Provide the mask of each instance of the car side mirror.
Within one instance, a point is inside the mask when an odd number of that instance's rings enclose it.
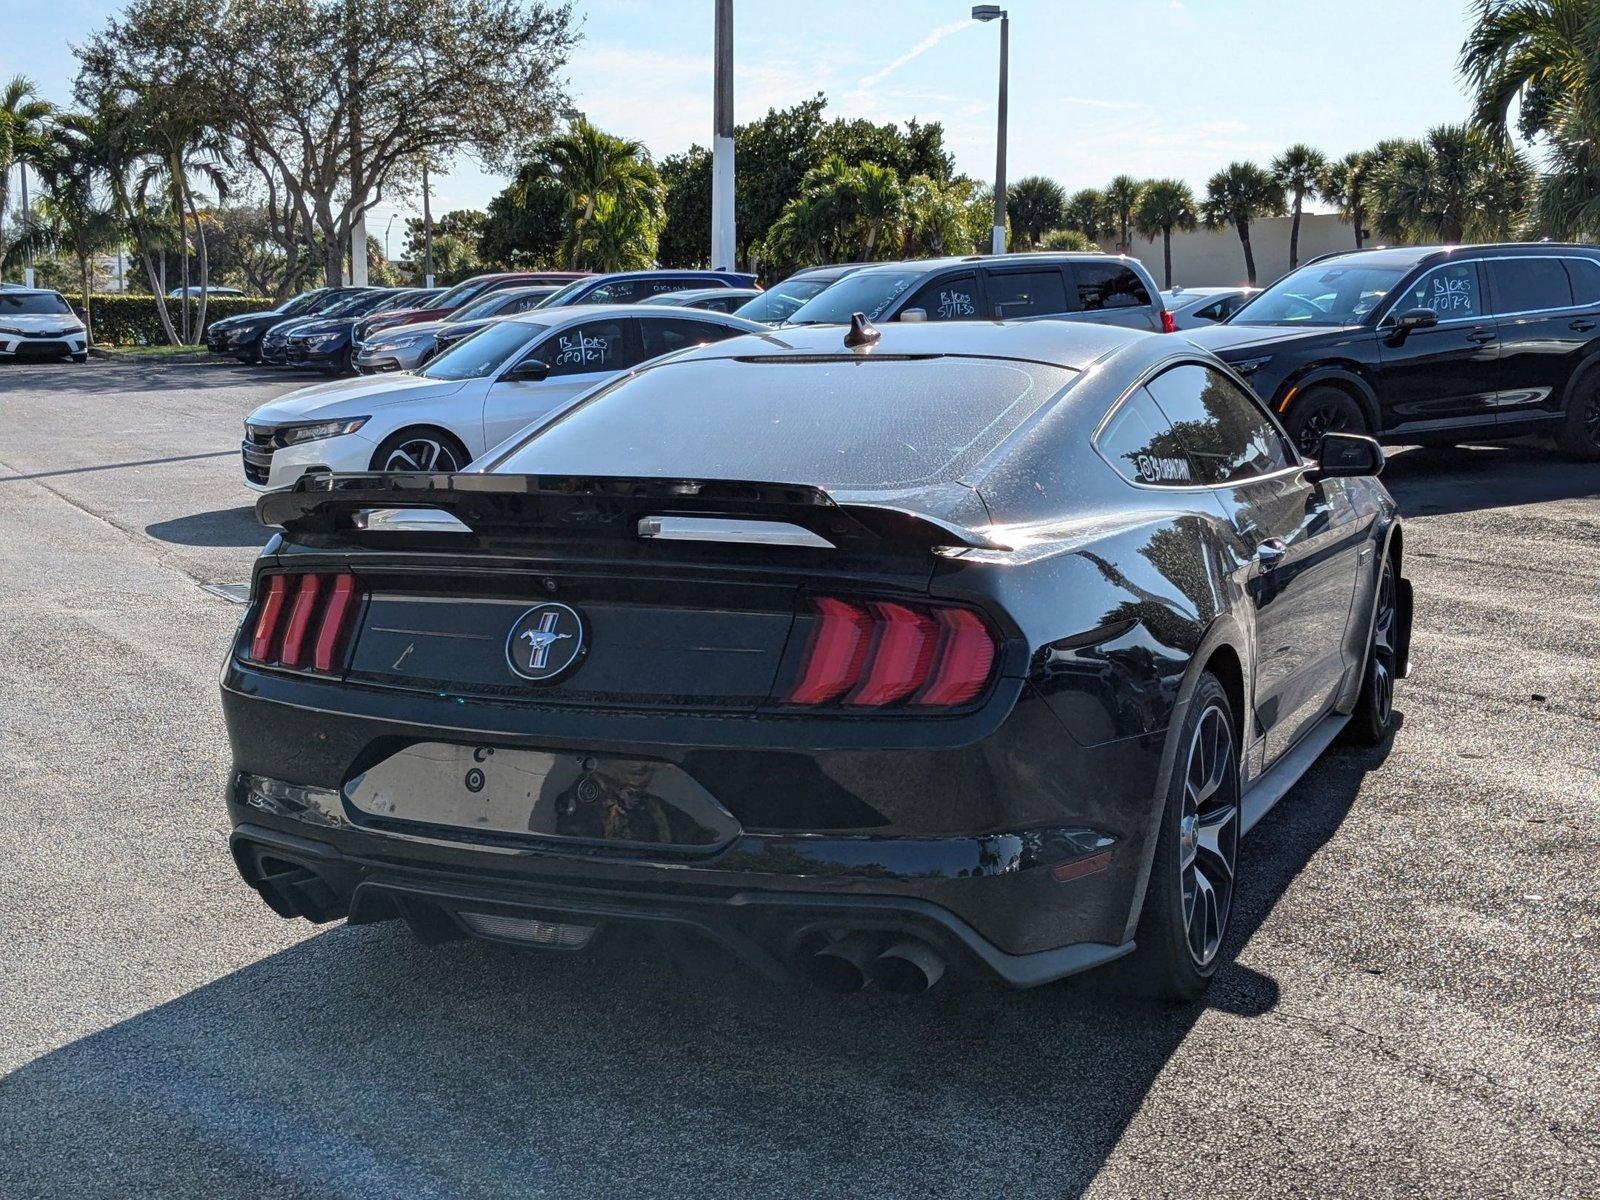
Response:
[[[1420,307],[1398,313],[1391,327],[1391,340],[1397,344],[1404,341],[1412,331],[1435,327],[1439,322],[1438,313],[1431,309]]]
[[[547,378],[550,372],[549,364],[537,358],[527,358],[518,363],[506,374],[505,379],[511,381],[529,381],[534,382],[541,381]]]
[[[1308,473],[1308,477],[1314,481],[1329,478],[1374,477],[1381,473],[1385,462],[1383,451],[1374,439],[1361,435],[1331,432],[1323,435],[1318,448],[1317,460]]]
[[[915,323],[927,322],[928,316],[927,312],[924,308],[914,307],[902,310],[898,315],[897,319],[902,322]]]

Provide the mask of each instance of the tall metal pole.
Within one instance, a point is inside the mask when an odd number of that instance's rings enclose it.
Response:
[[[997,146],[997,160],[994,190],[994,222],[992,250],[994,254],[1003,254],[1006,250],[1006,159],[1008,91],[1008,51],[1009,17],[1003,10],[1000,17],[1000,53]]]
[[[424,227],[424,287],[431,289],[434,285],[431,222],[428,169],[425,161],[422,168],[423,215]]]
[[[734,203],[733,13],[732,0],[716,0],[714,48],[714,116],[712,193],[711,267],[728,271],[735,267],[737,250]]]

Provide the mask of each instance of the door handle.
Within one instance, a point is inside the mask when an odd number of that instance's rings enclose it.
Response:
[[[1570,322],[1569,328],[1578,332],[1587,332],[1594,329],[1597,323],[1594,319],[1580,318]]]
[[[1480,345],[1485,344],[1494,340],[1496,336],[1495,331],[1478,328],[1472,331],[1467,335],[1467,339],[1472,342]]]
[[[1285,557],[1287,550],[1287,544],[1280,538],[1269,538],[1258,546],[1256,553],[1256,558],[1259,564],[1269,568],[1277,566]]]

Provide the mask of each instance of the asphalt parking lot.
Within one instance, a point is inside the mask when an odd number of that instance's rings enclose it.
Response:
[[[1522,446],[1394,453],[1385,479],[1403,504],[1417,604],[1413,675],[1396,695],[1403,722],[1389,746],[1334,749],[1245,842],[1232,963],[1200,1009],[1153,1008],[1090,978],[1022,994],[965,985],[914,998],[783,993],[714,958],[677,968],[653,945],[589,957],[523,954],[472,942],[425,949],[397,927],[316,927],[276,919],[234,875],[221,796],[229,756],[215,690],[223,649],[242,609],[200,586],[241,581],[261,540],[237,463],[241,419],[251,407],[307,380],[243,367],[98,363],[0,369],[0,1015],[0,1197],[739,1196],[1595,1196],[1600,1185],[1600,470]]]

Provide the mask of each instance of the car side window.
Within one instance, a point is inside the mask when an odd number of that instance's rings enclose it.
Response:
[[[975,273],[941,278],[924,285],[906,302],[904,308],[919,308],[925,311],[929,321],[973,319],[979,317],[978,306],[977,279]]]
[[[1508,315],[1543,310],[1572,307],[1573,290],[1566,271],[1559,260],[1554,258],[1506,258],[1490,260],[1487,264],[1496,312]]]
[[[1035,271],[986,272],[986,289],[992,317],[999,320],[1031,316],[1063,313],[1069,309],[1064,278],[1059,268]]]
[[[1085,311],[1094,311],[1152,305],[1151,295],[1135,271],[1119,263],[1074,262],[1071,268],[1080,308]]]
[[[624,369],[637,361],[628,348],[626,322],[618,319],[591,321],[572,326],[551,335],[530,355],[545,362],[549,368],[549,378]]]
[[[1590,307],[1600,306],[1600,264],[1591,259],[1574,257],[1561,260],[1567,272],[1572,290],[1574,305]]]
[[[1212,486],[1233,484],[1290,467],[1296,461],[1282,434],[1256,401],[1219,371],[1195,362],[1168,369],[1146,385],[1188,453],[1200,482]]]
[[[1172,426],[1148,392],[1140,388],[1127,397],[1113,413],[1095,443],[1102,456],[1128,481],[1151,486],[1191,486],[1197,483],[1191,461]]]
[[[645,290],[643,282],[638,280],[619,280],[600,285],[581,298],[583,303],[633,303],[652,293]]]
[[[1486,310],[1481,293],[1477,268],[1473,262],[1459,262],[1438,267],[1422,276],[1401,295],[1390,315],[1394,315],[1418,308],[1431,309],[1442,320],[1475,318],[1484,315]]]
[[[647,359],[693,346],[709,344],[732,336],[738,331],[720,324],[681,319],[644,318],[639,322],[643,339],[643,356]]]

